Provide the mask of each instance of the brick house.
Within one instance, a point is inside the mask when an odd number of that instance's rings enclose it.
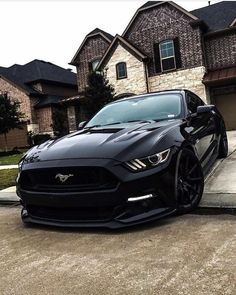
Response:
[[[89,70],[95,69],[101,71],[106,70],[109,81],[114,85],[117,95],[121,97],[130,94],[139,94],[173,88],[186,88],[193,91],[206,101],[217,105],[225,118],[227,129],[236,129],[236,18],[236,1],[224,1],[189,12],[172,1],[149,1],[139,8],[127,26],[122,36],[117,35],[113,38],[107,38],[107,33],[98,29],[88,34],[71,62],[77,69],[77,79],[79,91],[82,91],[86,84],[86,78]]]
[[[34,60],[24,65],[20,65],[16,64],[8,68],[0,67],[0,92],[7,92],[10,97],[20,102],[20,110],[25,116],[24,120],[26,123],[26,130],[36,133],[52,133],[52,115],[54,110],[60,106],[60,102],[64,99],[72,96],[78,93],[76,78],[76,74],[67,69],[62,68],[54,64],[40,60]],[[69,129],[69,121],[65,123],[65,128]],[[14,146],[18,146],[16,142]],[[65,107],[64,111],[67,111]]]

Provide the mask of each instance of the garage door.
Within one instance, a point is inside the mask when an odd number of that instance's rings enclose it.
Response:
[[[223,116],[225,121],[227,130],[236,130],[236,91],[235,93],[225,94],[223,94],[215,96],[214,97],[215,104]]]

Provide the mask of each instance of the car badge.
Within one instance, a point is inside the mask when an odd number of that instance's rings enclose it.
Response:
[[[55,179],[58,179],[59,177],[60,182],[63,183],[67,181],[68,179],[69,178],[75,176],[72,174],[65,175],[58,173],[55,177]]]

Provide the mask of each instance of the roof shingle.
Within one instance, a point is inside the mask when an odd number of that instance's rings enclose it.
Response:
[[[76,74],[68,70],[51,63],[36,59],[24,65],[20,65],[16,64],[8,68],[0,67],[0,74],[7,79],[25,90],[31,94],[38,93],[30,85],[32,82],[41,80],[72,85],[77,86],[76,78]]]
[[[223,1],[204,7],[191,11],[191,13],[197,17],[202,20],[209,26],[209,30],[212,31],[222,30],[223,29],[228,28],[233,21],[236,17],[236,1]]]

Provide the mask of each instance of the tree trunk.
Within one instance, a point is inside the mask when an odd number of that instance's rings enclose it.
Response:
[[[4,133],[5,145],[5,152],[9,151],[8,150],[7,141],[7,135],[8,134]]]

